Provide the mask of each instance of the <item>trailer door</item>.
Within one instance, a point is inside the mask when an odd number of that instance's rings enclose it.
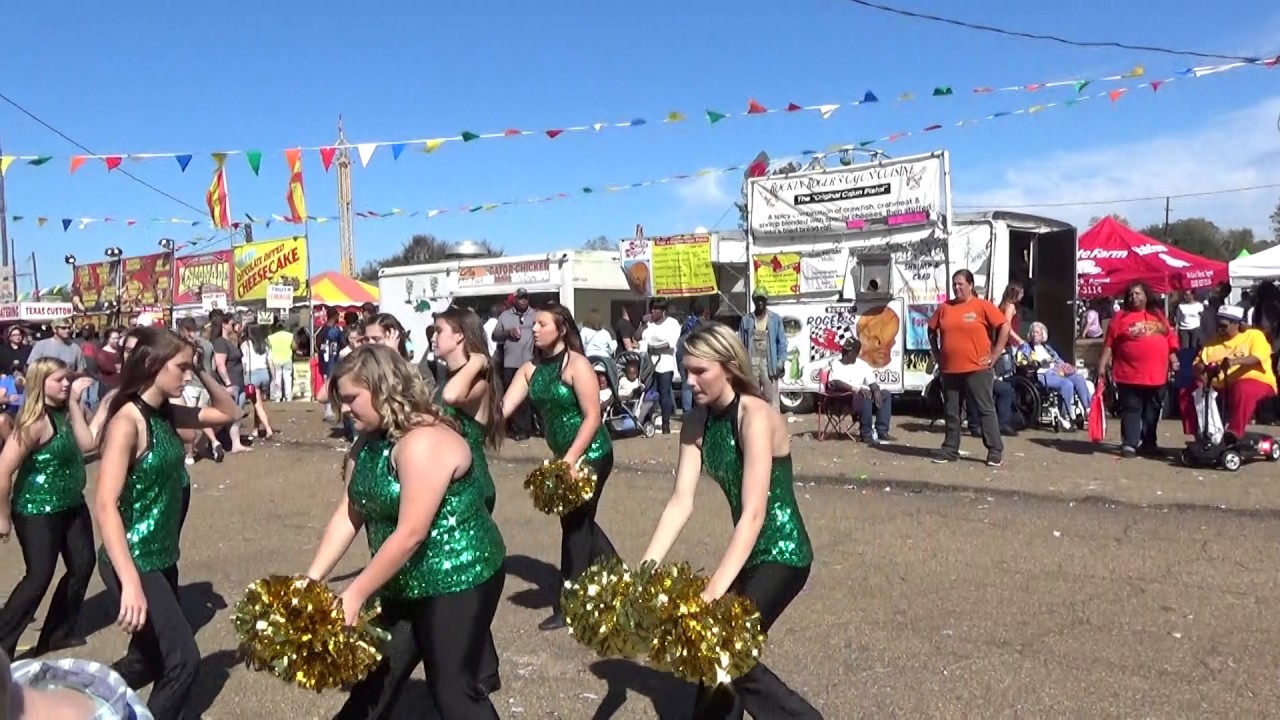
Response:
[[[1075,358],[1077,277],[1076,272],[1077,234],[1075,229],[1066,229],[1039,234],[1033,242],[1032,251],[1033,299],[1036,319],[1045,324],[1048,330],[1051,344],[1066,361],[1074,364]]]

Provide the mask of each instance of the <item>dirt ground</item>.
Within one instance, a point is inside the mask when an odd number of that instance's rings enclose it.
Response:
[[[1276,465],[1253,464],[1234,474],[1183,469],[1159,460],[1121,460],[1092,448],[1084,436],[1029,432],[1008,441],[1002,469],[983,466],[980,440],[964,438],[971,460],[939,467],[922,458],[942,438],[911,417],[894,421],[897,443],[881,450],[850,442],[812,440],[813,418],[794,420],[799,499],[818,554],[808,587],[775,627],[764,655],[768,664],[828,717],[1114,717],[1263,716],[1280,712],[1274,668],[1280,665],[1280,574],[1273,554],[1280,537],[1280,487]],[[314,405],[273,408],[284,437],[219,465],[204,461],[193,467],[194,499],[183,541],[182,596],[204,657],[192,704],[205,718],[329,718],[344,701],[341,693],[310,694],[239,665],[228,611],[251,580],[268,574],[303,572],[339,492],[340,442],[329,439]],[[538,632],[557,579],[558,527],[533,509],[519,483],[546,453],[538,440],[510,446],[490,461],[500,488],[496,516],[508,543],[506,598],[494,623],[505,687],[493,697],[500,716],[514,718],[678,718],[686,715],[693,689],[637,664],[595,658],[564,632]],[[601,523],[625,557],[638,560],[666,499],[674,469],[675,437],[619,441],[615,473],[602,502]],[[729,513],[719,492],[708,482],[699,492],[696,515],[671,555],[712,569],[730,533]],[[108,661],[122,653],[127,638],[109,622],[115,610],[95,576],[85,617],[91,644],[76,655]],[[13,542],[0,555],[0,587],[12,587],[22,572],[21,555]],[[425,686],[416,681],[402,703],[400,717],[422,717]],[[359,539],[338,574],[350,577],[368,558]],[[1173,448],[1182,442],[1177,426],[1167,425],[1161,442]]]

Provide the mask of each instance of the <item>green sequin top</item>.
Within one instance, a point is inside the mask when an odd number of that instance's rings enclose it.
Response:
[[[561,376],[564,365],[565,352],[542,360],[534,367],[529,383],[529,399],[541,413],[545,422],[545,433],[548,446],[557,457],[561,457],[570,449],[585,418],[573,388],[564,382]],[[597,462],[612,453],[612,444],[602,422],[583,456],[587,462]]]
[[[471,471],[450,483],[433,520],[428,536],[392,579],[381,588],[380,596],[392,600],[410,600],[456,593],[481,585],[502,568],[506,552],[501,534],[484,505],[481,484]],[[400,482],[391,464],[394,444],[383,435],[369,435],[357,456],[348,489],[349,502],[363,517],[371,554],[375,554],[396,528],[400,509]]]
[[[24,460],[16,473],[11,500],[12,513],[23,515],[53,514],[85,504],[86,469],[83,455],[76,441],[67,408],[49,409],[47,414],[54,433],[49,440],[32,451]]]
[[[436,401],[446,414],[457,421],[470,448],[472,456],[472,473],[480,486],[486,508],[492,513],[496,503],[496,488],[487,463],[485,440],[486,428],[474,418],[458,409],[443,403],[442,397],[444,387],[440,386],[436,393]]]
[[[765,519],[756,543],[745,565],[749,567],[763,563],[775,563],[800,568],[810,566],[813,560],[813,550],[794,494],[792,457],[788,455],[781,458],[773,457]],[[703,437],[702,456],[703,469],[718,483],[727,498],[735,526],[740,519],[742,512],[743,459],[738,434],[738,398],[722,411],[713,415],[709,410]]]
[[[184,445],[171,424],[167,409],[155,409],[138,398],[133,403],[143,415],[147,431],[145,452],[131,463],[118,503],[131,556],[139,573],[163,570],[177,564],[179,557],[179,542],[183,480],[186,476]],[[100,552],[101,560],[108,562],[104,548]]]

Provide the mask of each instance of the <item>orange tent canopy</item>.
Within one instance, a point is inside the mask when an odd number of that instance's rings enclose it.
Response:
[[[314,276],[310,280],[312,303],[336,307],[358,306],[368,302],[377,304],[379,300],[379,292],[377,287],[334,271],[327,271]]]

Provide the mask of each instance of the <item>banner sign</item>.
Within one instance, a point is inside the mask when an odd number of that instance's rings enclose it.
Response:
[[[641,236],[622,240],[619,248],[623,271],[629,285],[634,292],[645,297],[691,297],[717,293],[717,284],[713,267],[710,235],[700,234],[650,238]]]
[[[71,318],[74,313],[73,303],[65,302],[17,302],[0,304],[0,322],[17,321],[44,323],[59,319]]]
[[[843,288],[849,257],[849,248],[839,248],[811,255],[806,255],[801,258],[800,279],[800,293],[839,293]]]
[[[76,266],[72,286],[72,303],[77,313],[88,313],[103,312],[114,306],[117,300],[121,265],[120,259]]]
[[[225,250],[177,258],[177,285],[173,299],[174,305],[184,305],[200,303],[206,294],[221,294],[225,297],[222,307],[226,307],[225,298],[232,293],[232,272],[233,254],[231,250]]]
[[[796,295],[800,292],[801,253],[773,253],[753,256],[754,292],[762,292],[771,298]]]
[[[534,285],[551,283],[550,262],[544,258],[536,260],[497,263],[459,268],[457,284],[457,288],[509,285]]]
[[[293,288],[294,297],[306,295],[307,289],[307,247],[305,237],[294,237],[280,240],[257,241],[234,248],[234,301],[239,302],[249,300],[266,300],[269,285],[287,285]]]
[[[270,309],[287,309],[292,306],[293,296],[293,288],[287,285],[273,285],[267,287],[266,303],[266,307]]]
[[[207,314],[213,310],[225,310],[229,309],[228,294],[224,292],[203,292],[200,296],[201,308]]]
[[[170,253],[158,253],[150,255],[123,259],[123,278],[121,287],[120,306],[124,313],[141,312],[144,306],[165,307],[171,305],[172,270]]]
[[[783,376],[779,387],[785,391],[815,391],[818,387],[822,370],[841,360],[844,342],[857,337],[862,346],[859,358],[867,362],[875,372],[876,380],[886,392],[901,392],[904,388],[904,353],[906,342],[905,318],[907,309],[900,298],[884,303],[866,304],[790,303],[770,307],[781,316],[788,347]]]
[[[941,196],[942,157],[932,156],[916,160],[893,163],[889,162],[778,176],[749,179],[749,225],[754,237],[839,234],[868,229],[918,224],[938,215]]]

